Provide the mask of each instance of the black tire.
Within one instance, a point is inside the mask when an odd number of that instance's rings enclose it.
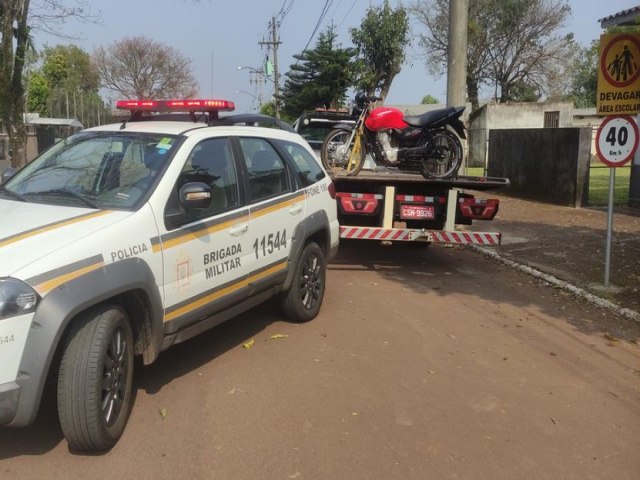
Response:
[[[281,308],[285,316],[293,322],[307,322],[316,317],[319,312],[323,299],[326,281],[326,263],[323,252],[319,245],[314,242],[310,242],[304,248],[296,268],[291,286],[288,291],[281,293]]]
[[[426,145],[428,152],[426,156],[420,160],[420,171],[423,176],[428,179],[444,179],[456,176],[459,169],[462,163],[463,152],[461,143],[457,136],[448,130],[444,129],[435,131],[431,134],[422,145]]]
[[[63,433],[73,451],[100,451],[109,449],[114,446],[124,431],[129,415],[132,403],[133,357],[133,339],[132,330],[126,314],[121,308],[113,305],[103,305],[83,313],[73,324],[65,343],[59,371],[58,386],[58,413]]]
[[[321,160],[326,170],[333,174],[337,175],[356,176],[363,168],[366,155],[364,143],[361,137],[360,152],[355,162],[355,165],[348,165],[349,157],[353,146],[348,146],[347,143],[351,136],[351,132],[340,129],[334,129],[324,139],[321,150]]]

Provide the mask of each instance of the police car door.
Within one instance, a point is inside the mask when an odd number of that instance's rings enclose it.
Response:
[[[180,221],[179,227],[163,236],[166,307],[165,321],[174,323],[165,330],[171,332],[198,321],[242,300],[247,296],[247,270],[243,256],[250,255],[251,249],[248,234],[248,209],[241,200],[237,171],[229,139],[225,137],[204,139],[196,144],[188,156],[175,188],[177,192],[187,183],[201,182],[210,186],[212,191],[211,201],[208,208],[176,213]]]
[[[286,276],[294,231],[304,217],[305,203],[305,196],[302,190],[296,192],[286,163],[269,141],[263,138],[249,137],[239,137],[239,142],[247,173],[247,192],[250,204],[250,218],[249,237],[251,245],[249,284],[250,295],[283,281]]]

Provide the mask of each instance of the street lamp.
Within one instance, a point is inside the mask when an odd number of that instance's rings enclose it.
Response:
[[[258,88],[258,95],[257,100],[260,107],[262,106],[263,92],[262,90],[263,84],[266,84],[266,78],[268,78],[265,74],[264,69],[258,69],[248,66],[238,66],[236,70],[249,70],[250,74],[250,84],[255,84]],[[255,98],[257,98],[251,94],[248,94]]]
[[[263,68],[257,69],[256,68],[249,66],[239,66],[238,65],[237,70],[249,70],[251,74],[252,74],[256,77],[255,82],[256,83],[258,83],[260,79],[266,84],[266,80],[268,79],[273,82],[273,80],[267,76]],[[250,79],[250,83],[254,81],[253,79]]]
[[[261,97],[256,96],[253,94],[245,90],[236,90],[236,94],[243,93],[251,97],[258,102],[258,109],[259,111],[262,106],[262,101]]]

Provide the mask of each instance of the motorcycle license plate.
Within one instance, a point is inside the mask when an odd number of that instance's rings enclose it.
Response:
[[[419,219],[430,220],[435,218],[434,206],[416,205],[412,205],[402,204],[400,207],[400,217],[403,219]]]

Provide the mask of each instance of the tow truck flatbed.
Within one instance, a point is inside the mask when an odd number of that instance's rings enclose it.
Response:
[[[347,185],[354,185],[372,183],[392,185],[402,185],[406,186],[415,185],[416,187],[429,188],[439,187],[444,189],[457,188],[484,191],[508,187],[510,186],[510,180],[506,178],[495,177],[461,176],[451,179],[427,179],[418,173],[407,173],[387,169],[378,171],[367,170],[363,170],[356,176],[351,176],[331,174],[331,178],[338,189],[342,186]]]

